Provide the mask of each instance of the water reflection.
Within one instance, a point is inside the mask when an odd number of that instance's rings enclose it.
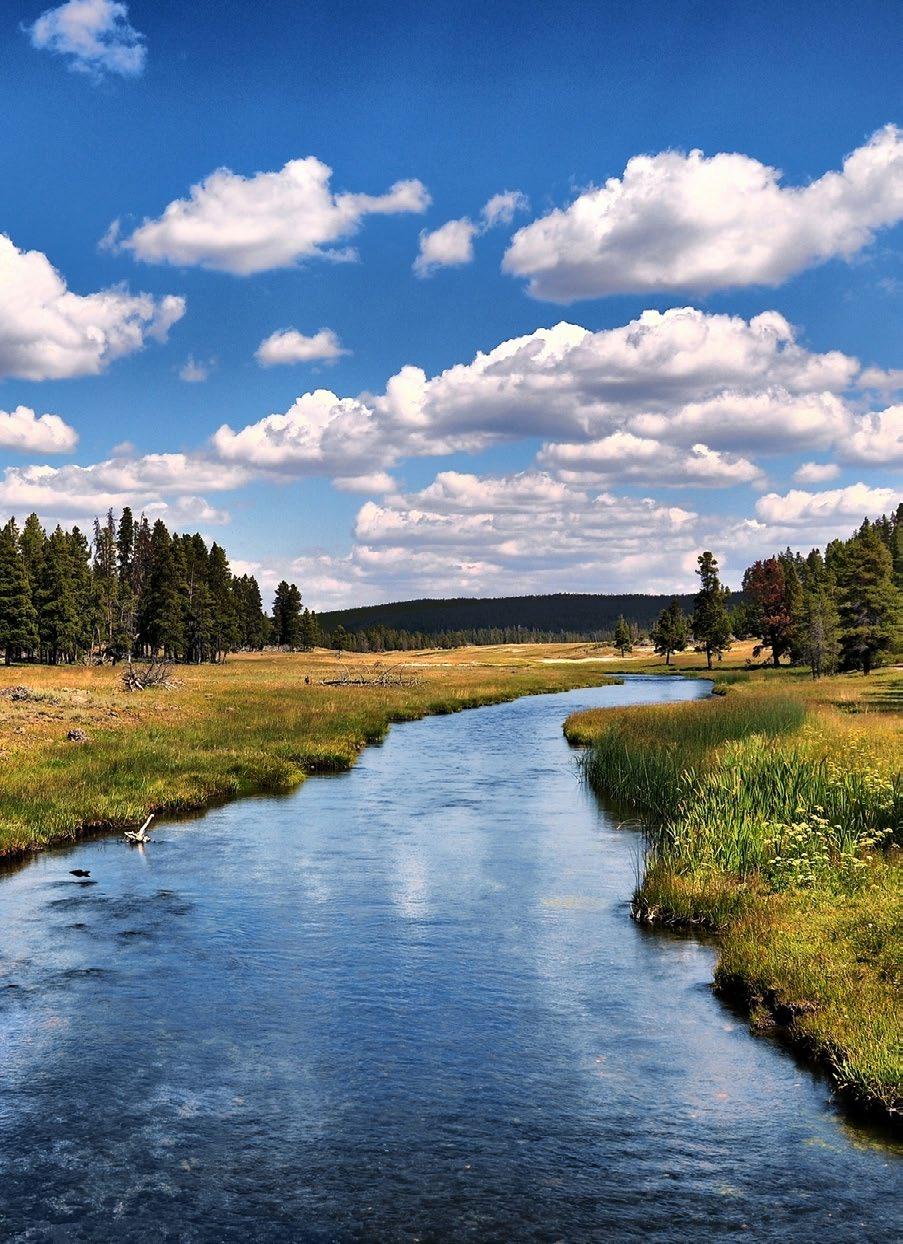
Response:
[[[16,1240],[525,1240],[891,1239],[897,1169],[874,1131],[855,1129],[833,1113],[825,1086],[769,1042],[758,1040],[710,995],[713,950],[697,941],[652,935],[630,923],[627,908],[641,843],[581,787],[560,723],[574,706],[699,696],[703,685],[673,680],[630,680],[625,686],[547,697],[399,727],[350,774],[311,782],[289,799],[256,799],[216,809],[201,821],[161,825],[144,853],[107,839],[43,857],[0,883],[0,1238]],[[68,872],[89,868],[94,886],[81,886]]]

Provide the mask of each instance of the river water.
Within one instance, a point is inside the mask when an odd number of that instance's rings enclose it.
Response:
[[[45,855],[0,880],[0,1239],[17,1241],[640,1240],[889,1241],[898,1236],[899,1165],[879,1137],[842,1120],[822,1083],[771,1042],[756,1038],[710,992],[714,950],[694,940],[647,933],[630,922],[627,903],[639,867],[641,836],[616,823],[582,785],[560,724],[577,707],[695,698],[708,690],[702,682],[631,677],[624,685],[541,697],[397,727],[348,774],[311,780],[291,796],[234,802],[191,822],[161,825],[146,850],[103,839]]]

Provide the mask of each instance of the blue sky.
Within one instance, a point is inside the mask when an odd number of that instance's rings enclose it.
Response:
[[[72,0],[57,7],[6,0],[0,34],[5,177],[0,188],[0,394],[0,518],[36,509],[47,522],[84,523],[96,511],[128,503],[224,542],[240,568],[253,568],[266,584],[290,574],[315,606],[434,594],[691,588],[697,549],[714,546],[729,578],[776,544],[806,548],[896,504],[903,453],[901,325],[903,186],[901,11],[897,3],[728,6],[693,4],[261,4]]]

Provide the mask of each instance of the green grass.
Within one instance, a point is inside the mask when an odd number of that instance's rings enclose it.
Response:
[[[723,699],[578,714],[565,724],[569,739],[591,746],[584,758],[587,777],[596,789],[644,814],[649,825],[650,848],[644,877],[634,897],[634,912],[643,921],[710,928],[722,936],[722,952],[715,983],[723,992],[745,997],[759,1027],[767,1014],[787,1036],[827,1065],[838,1087],[850,1098],[894,1115],[903,1108],[903,1035],[899,1021],[901,873],[897,844],[903,839],[903,773],[900,719],[884,703],[893,679],[831,680],[816,686],[781,670],[764,677],[734,677]],[[870,710],[873,697],[882,711]]]

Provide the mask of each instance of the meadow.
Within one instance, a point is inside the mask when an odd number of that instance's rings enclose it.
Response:
[[[597,791],[640,814],[650,828],[646,870],[632,901],[636,917],[649,923],[710,929],[722,940],[715,987],[748,1009],[755,1027],[792,1042],[825,1066],[842,1095],[862,1106],[897,1116],[903,1105],[903,1033],[900,1011],[902,902],[900,848],[903,831],[903,681],[899,669],[813,680],[797,670],[744,670],[735,658],[734,667],[715,673],[718,695],[700,702],[577,714],[564,727],[571,742],[589,746],[584,758],[586,776]]]
[[[391,723],[507,700],[525,694],[556,691],[607,682],[603,669],[590,663],[547,663],[548,646],[515,646],[372,656],[340,655],[322,650],[293,654],[238,655],[219,665],[174,667],[174,686],[129,693],[122,685],[123,666],[0,666],[0,857],[11,857],[74,839],[81,833],[138,825],[149,812],[185,812],[249,792],[289,790],[309,774],[347,769],[365,745],[383,738]],[[360,673],[377,685],[329,685]],[[586,646],[561,645],[564,656],[585,654]]]

